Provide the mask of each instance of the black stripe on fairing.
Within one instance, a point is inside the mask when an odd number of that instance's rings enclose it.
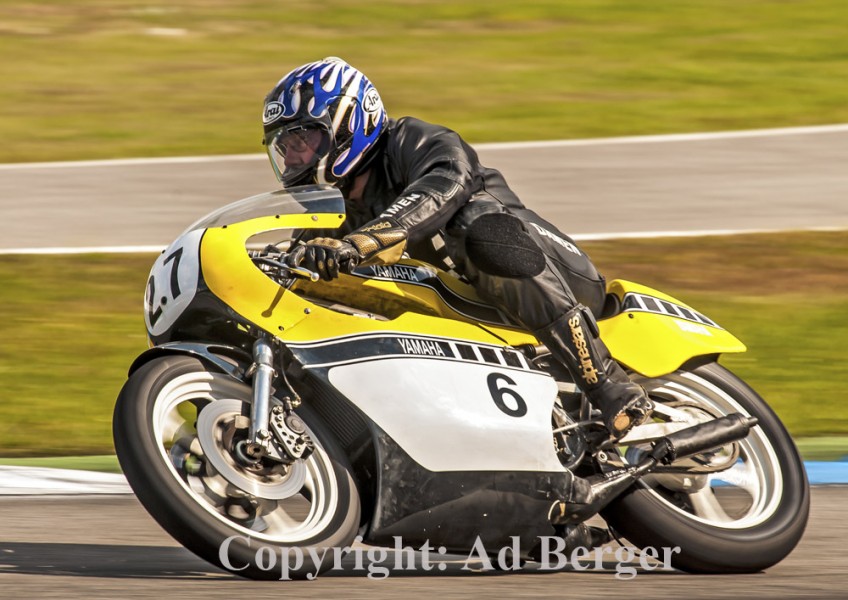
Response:
[[[493,365],[503,368],[537,372],[532,363],[522,358],[519,352],[508,348],[500,348],[465,342],[408,335],[383,334],[378,336],[346,338],[317,345],[306,346],[288,345],[289,349],[306,368],[316,368],[334,364],[350,363],[391,358],[424,358]]]
[[[401,284],[415,285],[432,289],[448,306],[461,315],[491,324],[512,326],[495,307],[487,304],[478,303],[462,297],[442,282],[432,269],[407,265],[392,265],[387,267],[372,266],[355,269],[352,275],[364,278],[385,281],[390,281]],[[406,275],[394,277],[389,274],[393,269]],[[417,277],[423,273],[428,273],[430,277]]]
[[[718,329],[724,329],[704,315],[696,311],[665,300],[643,294],[639,294],[634,292],[627,292],[622,305],[622,312],[643,312],[673,317],[700,324],[705,324]]]

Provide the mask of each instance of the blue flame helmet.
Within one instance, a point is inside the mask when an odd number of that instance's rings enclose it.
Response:
[[[326,183],[340,187],[370,160],[369,153],[386,127],[388,119],[380,95],[368,79],[362,73],[339,58],[331,57],[301,66],[284,76],[266,97],[263,111],[264,143],[276,175],[284,187],[314,183]]]

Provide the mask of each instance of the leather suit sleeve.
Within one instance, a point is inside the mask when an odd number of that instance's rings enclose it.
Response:
[[[381,213],[380,218],[392,218],[408,231],[410,245],[431,237],[471,198],[474,188],[477,159],[472,150],[463,142],[458,134],[446,128],[425,123],[416,119],[406,118],[400,121],[387,151],[393,167],[405,187],[395,200]]]
[[[355,247],[360,256],[359,264],[363,266],[389,264],[393,264],[401,258],[407,242],[408,233],[406,229],[393,219],[389,218],[380,218],[369,223],[346,236],[342,239]]]

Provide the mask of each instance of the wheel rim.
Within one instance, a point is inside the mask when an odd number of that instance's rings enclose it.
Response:
[[[161,458],[177,482],[199,506],[219,521],[243,534],[277,544],[301,543],[324,532],[336,514],[339,501],[339,488],[331,459],[313,432],[307,429],[315,444],[314,452],[305,460],[301,460],[286,471],[251,472],[234,460],[223,444],[219,429],[241,413],[241,407],[251,401],[251,389],[223,375],[205,372],[193,372],[173,378],[159,392],[155,400],[152,418],[154,437]]]
[[[783,477],[777,454],[761,427],[754,427],[745,439],[739,442],[739,455],[732,467],[721,472],[692,476],[673,474],[647,475],[639,484],[661,502],[688,519],[714,527],[729,529],[750,528],[767,521],[779,507],[783,493]],[[738,412],[750,416],[750,411],[745,408],[727,392],[693,373],[685,372],[665,376],[661,387],[651,389],[650,394],[654,400],[692,407],[693,411],[702,410],[717,416]]]

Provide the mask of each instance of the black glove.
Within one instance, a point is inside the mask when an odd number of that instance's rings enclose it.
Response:
[[[338,277],[340,269],[347,273],[355,268],[361,259],[361,255],[355,246],[346,241],[332,238],[315,238],[295,248],[288,256],[287,261],[290,265],[303,267],[317,273],[321,279],[330,280]]]
[[[392,264],[400,259],[406,246],[408,231],[393,219],[381,218],[370,222],[340,240],[332,238],[315,238],[296,248],[289,255],[286,262],[293,266],[301,266],[317,273],[321,279],[330,280],[338,277],[339,271],[350,272],[358,265]]]

